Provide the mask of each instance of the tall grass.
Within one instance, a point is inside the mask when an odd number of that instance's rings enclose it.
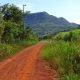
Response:
[[[51,67],[57,70],[60,75],[60,77],[62,77],[66,75],[67,76],[66,79],[63,80],[73,80],[73,78],[71,76],[73,75],[70,76],[70,73],[75,73],[73,74],[77,75],[75,74],[80,75],[80,62],[79,64],[80,61],[77,59],[80,58],[80,43],[75,42],[61,41],[53,41],[52,43],[48,43],[44,48],[41,53],[42,53],[41,56],[41,57],[47,61]],[[71,79],[67,79],[67,77],[70,77],[72,78]],[[78,80],[80,79],[80,76],[79,79]]]
[[[77,29],[73,30],[65,32],[61,32],[54,37],[54,39],[59,40],[72,41],[70,40],[74,41],[77,40],[75,41],[79,41],[80,39],[80,35],[79,37],[80,33],[80,29]]]
[[[5,58],[13,55],[17,52],[21,50],[26,47],[30,46],[38,42],[37,40],[27,40],[29,41],[23,40],[25,41],[20,41],[13,43],[9,44],[5,43],[1,43],[0,46],[0,60],[4,59]]]

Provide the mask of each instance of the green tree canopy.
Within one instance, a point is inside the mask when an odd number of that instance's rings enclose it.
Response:
[[[21,23],[23,18],[23,13],[21,9],[20,11],[19,7],[16,7],[16,6],[12,4],[13,5],[6,4],[2,6],[1,12],[3,13],[3,17],[5,21],[10,20],[11,20],[17,23]]]

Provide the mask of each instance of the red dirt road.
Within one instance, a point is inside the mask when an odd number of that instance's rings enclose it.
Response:
[[[41,43],[39,43],[37,44],[27,48],[22,51],[18,53],[14,56],[13,57],[8,59],[1,62],[0,63],[0,80],[57,80],[56,78],[56,74],[55,70],[52,70],[46,65],[44,61],[39,58],[39,54],[41,49],[43,46],[43,44]]]

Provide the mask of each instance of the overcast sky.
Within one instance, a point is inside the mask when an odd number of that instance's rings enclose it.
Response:
[[[71,22],[75,22],[80,24],[80,0],[0,0],[0,3],[3,4],[8,3],[12,3],[20,7],[21,9],[22,7],[23,3],[24,4],[28,5],[25,7],[25,10],[31,11],[32,13],[36,12],[40,12],[45,11],[52,15],[59,17],[63,17],[70,21]]]

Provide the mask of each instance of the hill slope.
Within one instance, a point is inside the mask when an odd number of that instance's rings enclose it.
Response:
[[[49,13],[44,12],[41,12],[37,13],[32,13],[26,16],[25,16],[24,20],[25,22],[25,26],[26,24],[30,26],[32,30],[40,35],[44,35],[49,33],[54,34],[58,32],[73,28],[77,27],[78,25],[79,24],[71,23],[65,19],[61,17],[59,18],[56,17],[52,15],[47,14]]]

